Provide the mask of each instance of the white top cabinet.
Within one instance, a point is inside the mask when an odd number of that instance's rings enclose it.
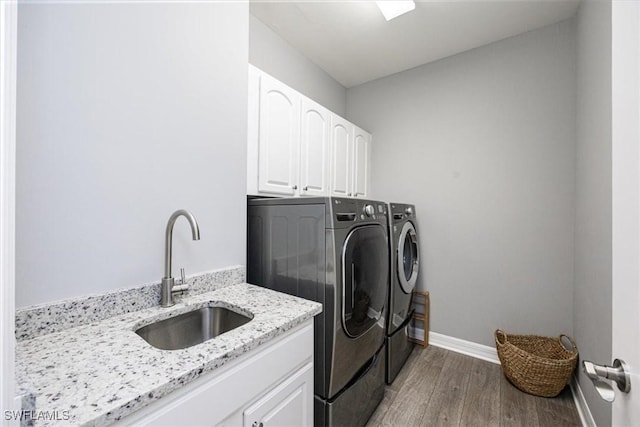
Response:
[[[251,195],[368,197],[370,193],[370,163],[371,135],[310,99],[249,64],[249,95],[248,170],[247,193]]]
[[[347,121],[336,115],[332,115],[331,120],[331,195],[336,196],[348,197],[352,196],[352,164],[353,142],[353,125]]]
[[[292,196],[296,194],[298,182],[300,119],[300,98],[298,93],[285,85],[267,75],[263,75],[260,82],[259,123],[259,156],[258,191]]]
[[[331,195],[343,197],[358,197],[365,198],[369,196],[371,139],[370,134],[338,116],[333,115],[331,123],[331,140],[332,144],[331,157]]]
[[[369,189],[370,179],[370,167],[371,145],[371,134],[370,134],[354,125],[353,140],[353,184],[352,188],[354,197],[367,197],[370,193]]]
[[[322,106],[307,98],[303,97],[301,101],[302,116],[301,121],[300,150],[300,195],[309,196],[328,196],[328,184],[329,166],[328,157],[330,146],[330,112]]]

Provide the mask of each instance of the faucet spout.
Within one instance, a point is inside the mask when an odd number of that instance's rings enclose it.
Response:
[[[166,227],[165,238],[165,261],[164,278],[171,278],[172,248],[172,238],[173,228],[178,217],[183,216],[187,219],[191,228],[193,240],[200,240],[200,232],[198,224],[194,216],[190,212],[181,209],[174,212],[169,219]]]
[[[200,232],[198,224],[194,216],[189,211],[181,209],[174,212],[170,217],[167,224],[165,234],[165,258],[164,277],[162,278],[161,295],[161,305],[164,307],[168,307],[173,305],[172,297],[171,293],[173,289],[174,281],[172,277],[172,235],[175,222],[180,216],[184,216],[187,220],[191,228],[193,240],[200,240]]]

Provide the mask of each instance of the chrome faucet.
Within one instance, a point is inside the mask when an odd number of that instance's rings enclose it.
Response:
[[[181,271],[182,279],[182,283],[179,287],[175,285],[175,280],[171,275],[172,253],[172,235],[174,224],[178,217],[183,216],[188,220],[191,227],[192,235],[193,240],[200,240],[200,233],[198,224],[193,214],[185,210],[177,210],[172,214],[167,223],[165,235],[165,261],[164,276],[161,283],[161,307],[169,307],[174,305],[172,294],[176,292],[184,291],[188,288],[185,284],[184,270]]]

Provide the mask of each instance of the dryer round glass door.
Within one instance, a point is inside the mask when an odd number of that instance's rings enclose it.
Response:
[[[419,267],[419,250],[416,231],[411,222],[406,222],[401,231],[398,243],[397,271],[399,282],[403,291],[408,294],[412,292],[416,284]]]
[[[366,225],[352,230],[348,235],[343,246],[342,257],[342,320],[345,333],[353,339],[366,333],[379,321],[382,316],[387,293],[389,268],[388,263],[389,256],[386,232],[384,227],[377,225]]]

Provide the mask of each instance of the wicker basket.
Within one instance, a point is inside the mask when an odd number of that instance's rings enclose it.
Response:
[[[578,349],[573,339],[566,335],[561,335],[557,338],[528,335],[509,335],[499,329],[495,332],[496,349],[506,377],[518,388],[523,391],[537,396],[550,397],[557,396],[567,384],[575,368],[578,356]],[[571,342],[573,349],[569,350],[563,345],[562,340],[563,336]]]

